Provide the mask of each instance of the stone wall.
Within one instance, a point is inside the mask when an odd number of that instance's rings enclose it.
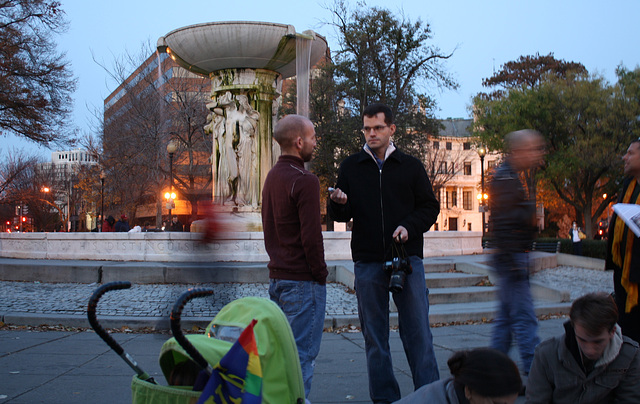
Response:
[[[265,250],[262,232],[242,232],[222,233],[214,243],[203,244],[199,241],[200,235],[196,233],[162,232],[150,232],[148,233],[22,233],[0,234],[0,258],[75,260],[132,261],[159,262],[268,262],[268,257]],[[429,232],[424,235],[424,257],[437,256],[477,254],[482,252],[480,232]],[[340,260],[351,260],[350,245],[351,232],[324,232],[325,257],[327,261]]]

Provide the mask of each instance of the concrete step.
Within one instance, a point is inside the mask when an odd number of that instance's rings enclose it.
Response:
[[[439,272],[437,273],[425,273],[426,284],[429,289],[436,288],[456,287],[475,286],[482,282],[489,282],[488,276],[475,274],[470,274],[458,272]]]
[[[487,321],[495,319],[498,308],[498,301],[494,300],[492,301],[465,303],[459,303],[430,305],[429,319],[431,324],[473,321]],[[543,300],[534,300],[534,308],[537,316],[555,314],[568,314],[571,306],[571,302],[554,302]]]
[[[496,296],[497,287],[489,286],[470,286],[466,287],[438,288],[429,289],[429,304],[434,305],[456,303],[478,302],[482,302],[494,300]]]
[[[435,263],[425,263],[424,265],[424,269],[425,273],[444,272],[453,271],[457,268],[456,267],[454,262],[439,262]]]
[[[487,301],[485,302],[457,303],[430,305],[429,314],[429,321],[431,325],[484,321],[489,322],[495,319],[498,311],[498,301]],[[571,305],[570,301],[561,303],[544,300],[534,300],[534,309],[537,316],[550,315],[554,314],[561,315],[568,315]],[[331,323],[333,327],[337,327],[351,325],[360,326],[358,316],[344,316],[336,315],[331,318]],[[390,326],[398,326],[398,317],[397,312],[390,312]]]

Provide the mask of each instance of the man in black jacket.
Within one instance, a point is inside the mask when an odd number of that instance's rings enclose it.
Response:
[[[390,140],[396,129],[390,108],[382,104],[372,104],[363,111],[363,133],[367,142],[362,151],[344,160],[340,167],[336,188],[331,194],[330,212],[336,221],[347,222],[353,218],[351,247],[355,273],[355,284],[360,322],[365,340],[370,394],[373,403],[390,403],[400,399],[400,390],[394,376],[389,345],[389,290],[390,274],[385,263],[391,261],[394,252],[404,247],[413,271],[406,275],[402,291],[392,293],[398,310],[400,333],[411,370],[415,389],[439,379],[439,374],[433,348],[428,316],[429,310],[423,260],[423,234],[435,223],[439,210],[439,204],[434,195],[424,167],[420,161],[399,151]]]
[[[538,166],[542,163],[544,144],[540,134],[532,130],[522,130],[510,133],[505,138],[507,153],[505,161],[496,169],[489,187],[491,215],[490,222],[491,233],[497,250],[493,257],[493,265],[499,276],[498,295],[500,305],[493,329],[492,348],[508,353],[514,336],[517,342],[524,372],[528,373],[532,362],[535,348],[539,341],[537,334],[537,319],[535,315],[529,284],[528,256],[526,252],[530,247],[536,230],[535,223],[536,216],[534,199],[527,198],[519,173]]]

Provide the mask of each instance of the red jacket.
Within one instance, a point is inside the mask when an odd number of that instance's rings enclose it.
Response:
[[[270,259],[268,266],[270,273],[270,278],[303,281],[315,281],[324,285],[328,274],[325,262],[320,213],[319,180],[314,174],[304,169],[304,164],[301,158],[284,154],[269,172],[265,181],[262,194],[262,217],[265,246]]]
[[[114,225],[109,224],[109,222],[105,220],[102,225],[102,232],[115,232],[115,230]]]

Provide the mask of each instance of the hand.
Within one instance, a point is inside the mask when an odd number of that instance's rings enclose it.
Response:
[[[398,226],[394,232],[392,236],[395,241],[398,241],[402,243],[406,242],[408,239],[408,230],[403,226]]]
[[[334,189],[335,190],[331,191],[332,188],[329,189],[330,195],[330,199],[334,202],[342,205],[346,204],[348,199],[347,195],[343,191],[338,188]]]

